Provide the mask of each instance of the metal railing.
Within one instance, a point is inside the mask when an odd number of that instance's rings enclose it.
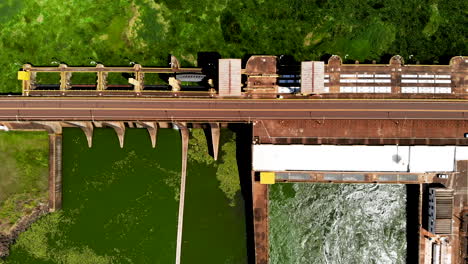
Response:
[[[107,81],[109,73],[128,73],[134,77],[128,78],[128,83],[133,86],[133,91],[139,93],[144,89],[145,83],[144,81],[145,75],[151,73],[156,74],[167,73],[165,74],[188,73],[201,73],[201,68],[181,68],[175,67],[167,68],[143,67],[139,64],[136,64],[132,67],[107,67],[101,64],[98,64],[94,67],[70,67],[65,64],[61,64],[57,67],[35,67],[29,64],[23,65],[23,70],[18,72],[18,79],[22,81],[22,87],[23,95],[27,96],[30,92],[38,87],[37,80],[37,73],[58,73],[60,77],[59,91],[63,91],[70,90],[73,86],[71,78],[72,78],[73,73],[92,73],[96,74],[96,84],[95,86],[97,91],[105,91],[109,86],[108,81]],[[170,78],[168,86],[177,85],[178,81],[173,78],[172,83]]]

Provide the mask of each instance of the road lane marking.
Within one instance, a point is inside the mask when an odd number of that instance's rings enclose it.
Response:
[[[46,107],[24,108],[18,108],[10,107],[4,108],[0,107],[0,111],[5,110],[18,110],[22,111],[27,110],[54,110],[58,111],[69,110],[82,111],[86,110],[99,111],[165,111],[189,111],[212,112],[266,112],[264,111],[273,112],[468,112],[468,109],[367,109],[356,109],[352,108],[334,109],[319,108],[319,109],[313,108],[315,109],[253,109],[221,108],[217,109],[209,108],[84,108],[54,108]]]

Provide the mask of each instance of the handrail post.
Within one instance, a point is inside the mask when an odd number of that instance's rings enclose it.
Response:
[[[108,72],[105,72],[105,68],[104,65],[100,64],[98,64],[96,65],[97,75],[97,88],[96,86],[97,91],[103,91],[107,89],[107,80]]]

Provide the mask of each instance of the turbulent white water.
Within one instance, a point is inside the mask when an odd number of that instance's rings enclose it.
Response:
[[[406,253],[406,185],[335,184],[288,184],[276,184],[271,186],[269,211],[270,219],[270,263],[275,264],[299,263],[354,264],[368,264],[405,263]]]

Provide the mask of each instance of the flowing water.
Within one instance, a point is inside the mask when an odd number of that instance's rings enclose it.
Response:
[[[112,129],[96,129],[94,133],[93,148],[89,149],[83,133],[80,129],[66,129],[63,133],[63,210],[46,216],[33,224],[31,228],[20,236],[5,263],[37,264],[44,263],[83,264],[125,263],[174,263],[175,255],[181,160],[181,144],[179,132],[171,129],[159,129],[157,147],[153,149],[145,129],[127,129],[124,148],[120,149],[117,137]],[[214,166],[202,165],[189,161],[186,193],[182,263],[246,263],[245,223],[242,199],[239,195],[234,196],[235,206],[231,206],[232,200],[226,198],[220,188]]]
[[[406,255],[406,185],[322,184],[287,183],[273,185],[270,190],[270,205],[269,209],[270,227],[270,264],[303,263],[322,263],[365,264],[405,263]]]

